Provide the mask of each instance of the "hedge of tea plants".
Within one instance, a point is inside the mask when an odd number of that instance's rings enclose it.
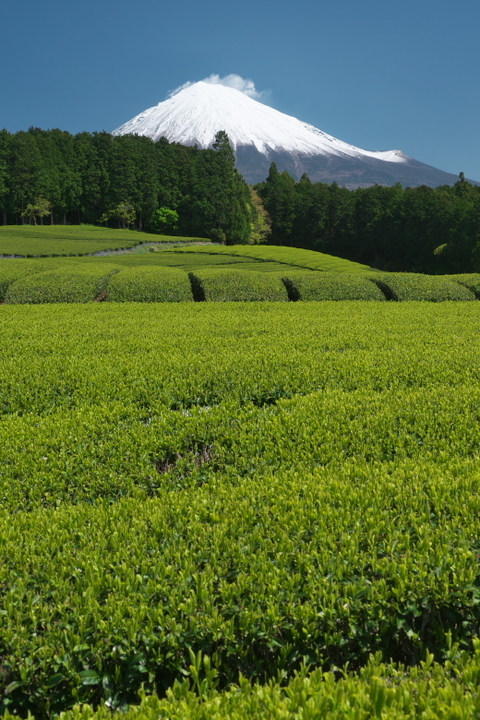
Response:
[[[480,296],[480,274],[476,273],[472,273],[468,274],[462,274],[447,276],[452,280],[465,286],[474,293],[478,300]]]
[[[115,302],[170,302],[193,301],[192,292],[188,276],[184,271],[178,269],[155,266],[140,267],[123,269],[111,278],[108,287],[108,300]]]
[[[9,285],[4,297],[5,303],[20,304],[31,303],[84,303],[102,298],[102,294],[106,294],[109,279],[120,269],[110,263],[97,266],[61,265],[56,269],[24,276]]]
[[[141,688],[148,697],[130,717],[231,717],[252,716],[294,717],[323,710],[348,717],[470,717],[478,703],[478,661],[473,644],[480,626],[480,536],[479,321],[476,303],[235,303],[94,303],[83,305],[6,305],[1,308],[0,345],[0,651],[0,708],[13,714],[49,718],[76,706],[71,718],[100,717],[139,702]]]
[[[3,261],[0,258],[0,302],[4,302],[5,295],[9,286],[18,279],[27,276],[41,273],[56,267],[56,261],[51,259],[11,259]]]
[[[476,296],[469,287],[454,280],[454,276],[433,276],[414,273],[376,273],[369,276],[385,294],[388,299],[399,301],[425,301],[434,302],[475,300]]]
[[[385,295],[373,281],[358,274],[337,273],[329,272],[304,272],[298,270],[290,273],[283,278],[288,291],[289,299],[293,301],[302,300],[306,301],[343,300],[385,300]]]
[[[97,298],[122,301],[162,302],[190,300],[203,301],[289,301],[360,300],[425,301],[476,300],[480,293],[480,275],[430,276],[412,273],[380,273],[335,257],[296,248],[285,248],[205,245],[140,254],[119,254],[72,258],[62,257],[39,259],[0,259],[0,302],[18,303],[33,302],[85,302]],[[102,288],[98,292],[93,279],[104,273],[105,277]],[[89,275],[92,281],[88,289],[85,284]],[[129,271],[116,274],[123,268]]]
[[[237,301],[288,301],[287,291],[280,275],[275,273],[266,273],[251,271],[244,271],[237,269],[213,269],[207,268],[190,273],[193,294],[196,301]]]

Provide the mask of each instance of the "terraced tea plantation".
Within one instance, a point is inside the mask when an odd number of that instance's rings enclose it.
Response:
[[[128,720],[240,718],[477,718],[480,711],[480,438],[480,317],[477,302],[125,302],[54,304],[4,304],[0,309],[0,707],[5,717],[62,718],[66,720],[113,719],[119,709]],[[110,275],[111,256],[82,263],[119,295],[138,282],[134,267]],[[238,272],[227,267],[205,270],[204,287],[214,293],[216,273]],[[186,272],[152,265],[145,277],[156,293],[155,274]],[[268,273],[273,293],[276,273]],[[304,278],[298,292],[308,292]],[[473,287],[470,276],[461,287]]]
[[[240,301],[316,301],[332,300],[397,301],[421,300],[437,302],[444,301],[474,301],[480,296],[480,274],[452,276],[430,276],[412,273],[385,273],[339,258],[307,250],[280,247],[192,245],[172,248],[167,241],[177,239],[165,237],[166,249],[150,246],[154,252],[129,252],[125,254],[106,252],[100,256],[78,257],[54,257],[25,259],[0,258],[0,301],[10,304],[101,301],[125,302]]]
[[[0,226],[0,256],[35,257],[58,256],[72,256],[85,255],[102,251],[132,248],[144,242],[167,243],[173,242],[171,236],[151,235],[131,231],[126,229],[116,230],[90,225],[68,226],[47,225],[43,226],[19,225]],[[190,242],[195,239],[175,237],[175,243]]]
[[[211,256],[220,255],[227,257],[247,258],[264,263],[273,262],[291,266],[326,272],[349,273],[360,273],[373,270],[370,267],[341,258],[314,251],[291,247],[256,245],[248,245],[226,246],[212,244],[205,247],[187,247],[179,249],[175,252],[187,253],[192,252],[196,254],[203,253]]]

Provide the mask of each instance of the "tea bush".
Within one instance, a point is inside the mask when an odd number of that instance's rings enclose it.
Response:
[[[314,300],[318,301],[333,300],[385,300],[385,296],[373,281],[356,274],[321,272],[310,272],[304,273],[297,271],[284,276],[284,280],[291,300]]]
[[[13,415],[48,414],[55,410],[113,402],[131,406],[150,414],[165,408],[181,412],[194,407],[210,407],[229,400],[261,407],[275,404],[280,399],[331,389],[347,392],[364,388],[373,393],[414,388],[480,384],[477,308],[476,303],[403,305],[399,303],[322,303],[320,314],[316,303],[193,303],[183,307],[166,303],[134,305],[109,303],[95,303],[78,306],[6,306],[2,307],[0,382],[0,413]]]
[[[457,275],[445,276],[449,279],[454,281],[463,285],[473,292],[478,299],[480,296],[480,274],[476,273],[469,274],[459,274]]]
[[[22,277],[9,285],[4,298],[6,303],[14,304],[35,303],[60,303],[64,302],[73,303],[78,302],[83,303],[97,299],[105,292],[109,278],[119,270],[115,265],[104,264],[98,267],[93,266],[87,267],[79,265],[71,266],[61,266],[57,269],[30,275]]]
[[[388,299],[403,301],[427,301],[434,302],[475,300],[475,294],[467,287],[445,276],[432,276],[413,273],[379,273],[369,277],[382,289]]]
[[[365,664],[373,651],[406,663],[418,663],[429,649],[439,661],[445,659],[452,638],[466,649],[477,626],[479,601],[477,546],[480,505],[478,473],[428,462],[385,468],[355,462],[328,470],[261,472],[232,484],[227,478],[186,490],[160,489],[155,500],[130,499],[71,505],[1,517],[2,615],[3,693],[8,689],[15,708],[55,712],[79,701],[133,703],[140,688],[161,693],[189,672],[189,649],[208,655],[222,689],[243,675],[261,683],[299,668],[303,661],[324,668],[349,664],[352,670]]]
[[[0,302],[3,302],[8,288],[12,283],[21,278],[30,275],[41,273],[56,267],[55,261],[46,259],[14,259],[2,260],[0,257]]]
[[[122,270],[110,280],[108,291],[108,300],[116,302],[174,302],[189,301],[193,299],[189,280],[187,275],[184,271],[170,268],[144,266],[144,267],[131,268]]]
[[[190,274],[195,300],[217,301],[288,301],[287,291],[279,275],[252,271],[246,272],[241,270],[215,269],[202,269]]]

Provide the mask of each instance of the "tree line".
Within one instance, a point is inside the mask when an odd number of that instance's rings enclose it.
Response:
[[[388,270],[439,273],[480,271],[480,187],[467,183],[462,173],[454,186],[404,188],[399,184],[392,187],[378,186],[350,190],[333,183],[314,183],[305,175],[297,182],[286,172],[280,173],[273,162],[267,179],[252,189],[235,168],[234,154],[226,132],[218,132],[212,149],[200,149],[134,135],[114,136],[106,132],[71,134],[66,131],[31,128],[14,134],[0,130],[0,223],[93,223],[189,236],[208,237],[216,241],[230,243],[264,242],[312,249]]]
[[[297,182],[286,172],[280,173],[273,163],[266,181],[255,186],[271,219],[270,243],[307,248],[346,258],[386,270],[438,273],[480,272],[480,188],[467,182],[462,173],[454,186],[404,188],[399,184],[392,187],[378,186],[349,190],[336,184],[314,183],[305,175]]]
[[[205,150],[168,142],[165,138],[156,143],[145,137],[130,135],[115,137],[106,132],[72,134],[57,129],[45,131],[35,128],[13,134],[0,130],[0,220],[3,224],[32,223],[101,223],[113,227],[120,226],[190,236],[199,236],[232,243],[258,242],[264,238],[267,228],[260,201],[254,190],[248,186],[235,168],[234,154],[225,132],[218,132],[212,149]]]

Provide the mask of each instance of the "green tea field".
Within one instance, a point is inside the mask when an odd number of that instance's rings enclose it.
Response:
[[[260,262],[274,262],[296,267],[305,268],[327,272],[361,273],[367,271],[371,271],[370,267],[341,258],[314,251],[291,247],[256,245],[248,245],[226,246],[212,244],[204,247],[194,247],[178,248],[177,252],[186,253],[190,252],[199,253],[205,253],[212,256],[216,255],[231,256],[251,259]]]
[[[153,252],[141,286],[154,302],[127,302],[140,266],[110,256],[75,261],[83,270],[76,292],[116,292],[111,302],[31,303],[28,298],[0,306],[0,710],[6,718],[31,716],[40,720],[112,720],[119,709],[127,720],[274,719],[479,718],[480,704],[480,318],[472,276],[443,281],[473,293],[469,302],[358,302],[194,302],[179,294],[176,302],[163,302],[159,287],[186,293],[188,273],[198,273],[205,293],[218,293],[217,273],[242,273],[226,267],[155,265],[159,258],[203,253]],[[9,263],[58,262],[8,284],[5,292],[44,292],[44,288],[74,287],[68,258],[41,260],[4,260]],[[270,293],[279,292],[276,272],[255,273],[269,279]],[[312,292],[307,273],[304,269],[298,293]],[[392,287],[401,299],[403,277]],[[33,280],[49,274],[48,285]]]
[[[30,225],[9,225],[0,227],[0,256],[34,257],[57,256],[76,256],[89,254],[102,251],[132,248],[144,242],[167,243],[172,242],[172,237],[135,232],[124,229],[116,230],[90,225],[69,226],[55,225],[34,226]],[[179,243],[186,241],[191,242],[193,238],[180,238],[176,237],[174,242]]]
[[[227,246],[195,243],[195,238],[180,238],[164,236],[164,245],[142,246],[131,252],[103,250],[100,255],[65,257],[0,258],[0,302],[11,304],[107,301],[119,302],[242,301],[320,301],[328,300],[401,301],[474,301],[480,296],[480,274],[440,276],[431,276],[415,273],[386,273],[340,258],[304,249],[269,246]],[[44,227],[50,240],[41,240],[61,249],[66,241],[71,249],[74,240],[54,238],[49,227]],[[108,234],[116,231],[94,228],[91,233],[100,232],[103,244],[112,242]],[[163,236],[129,233],[135,237],[152,237],[157,239]],[[85,229],[80,225],[81,245],[85,245]],[[23,237],[20,247],[26,250],[27,240]],[[7,231],[19,229],[6,226]]]

